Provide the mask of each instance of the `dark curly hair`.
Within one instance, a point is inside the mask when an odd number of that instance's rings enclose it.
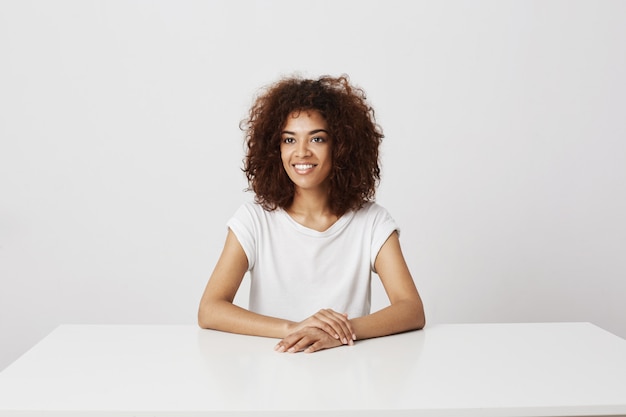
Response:
[[[248,119],[242,122],[241,127],[246,133],[247,154],[244,160],[243,170],[247,177],[250,190],[255,193],[255,200],[267,210],[287,209],[293,201],[295,188],[284,169],[280,155],[281,132],[289,115],[297,111],[317,110],[326,120],[332,142],[332,168],[329,178],[330,188],[329,201],[331,212],[340,216],[350,210],[361,208],[365,202],[374,200],[375,190],[380,180],[379,147],[383,137],[382,130],[375,122],[374,111],[367,101],[365,93],[362,89],[351,85],[347,75],[337,77],[323,76],[316,80],[293,77],[285,78],[265,88],[252,104]]]

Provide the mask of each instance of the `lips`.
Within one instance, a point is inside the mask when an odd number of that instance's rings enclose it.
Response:
[[[314,164],[295,164],[293,165],[295,169],[302,170],[310,169],[314,167]]]
[[[299,175],[305,175],[312,171],[318,165],[314,164],[292,164],[293,170]]]

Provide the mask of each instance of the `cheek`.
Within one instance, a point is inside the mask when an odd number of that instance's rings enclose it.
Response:
[[[328,164],[332,164],[333,162],[333,157],[332,152],[333,151],[329,150],[325,153],[325,158]]]
[[[283,153],[281,149],[280,159],[281,157],[281,164],[283,168],[284,171],[287,172],[289,167],[289,163],[290,159],[288,154],[287,153]]]

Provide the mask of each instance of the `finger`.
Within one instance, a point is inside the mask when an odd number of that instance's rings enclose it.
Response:
[[[337,323],[327,318],[319,319],[319,318],[314,321],[315,327],[323,331],[331,337],[343,343],[342,340],[345,340],[346,336],[341,326]]]
[[[307,347],[316,339],[310,337],[310,331],[317,329],[318,332],[322,330],[315,328],[309,328],[309,332],[305,329],[291,334],[282,339],[274,348],[277,352],[289,352],[291,353],[300,351]]]
[[[290,350],[293,346],[301,340],[304,336],[300,331],[295,333],[291,334],[284,338],[275,346],[274,350],[278,352],[286,352]]]
[[[345,325],[342,325],[342,321],[346,321],[345,317],[337,313],[330,309],[325,309],[318,311],[313,317],[320,326],[330,327],[334,333],[335,338],[341,338],[346,336],[345,331]]]
[[[323,321],[332,328],[335,333],[338,337],[334,338],[339,339],[345,344],[351,344],[355,338],[354,332],[346,314],[337,313],[331,309],[326,309],[324,310],[320,310],[318,318]]]
[[[344,327],[345,333],[346,331],[346,336],[348,340],[348,344],[352,345],[354,340],[356,340],[356,335],[352,326],[352,324],[348,318],[348,314],[346,313],[335,313],[340,315],[342,319],[340,322]]]
[[[312,343],[313,341],[308,335],[305,335],[297,341],[285,350],[289,353],[294,353],[302,351],[309,347]]]
[[[326,335],[323,335],[323,337],[318,338],[305,349],[304,348],[304,353],[312,353],[320,350],[342,346],[337,340],[330,338]]]
[[[284,338],[275,345],[274,350],[281,353],[287,351],[292,345],[298,341],[300,337],[295,335],[296,334],[291,334]]]
[[[332,324],[335,323],[320,312],[318,312],[312,316],[307,319],[304,323],[307,327],[312,327],[317,328],[323,331],[335,339],[340,339],[339,333],[335,328],[339,329],[339,326],[332,327]]]
[[[349,331],[350,344],[352,345],[354,341],[356,341],[357,338],[351,322],[348,318],[348,314],[346,313],[343,314],[346,320]]]
[[[323,344],[320,342],[322,341],[318,341],[312,344],[304,350],[304,353],[311,353],[324,349]]]

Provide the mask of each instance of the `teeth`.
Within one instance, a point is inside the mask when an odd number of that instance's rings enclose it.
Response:
[[[314,165],[312,164],[296,164],[294,165],[295,169],[302,170],[310,169],[314,167]]]

